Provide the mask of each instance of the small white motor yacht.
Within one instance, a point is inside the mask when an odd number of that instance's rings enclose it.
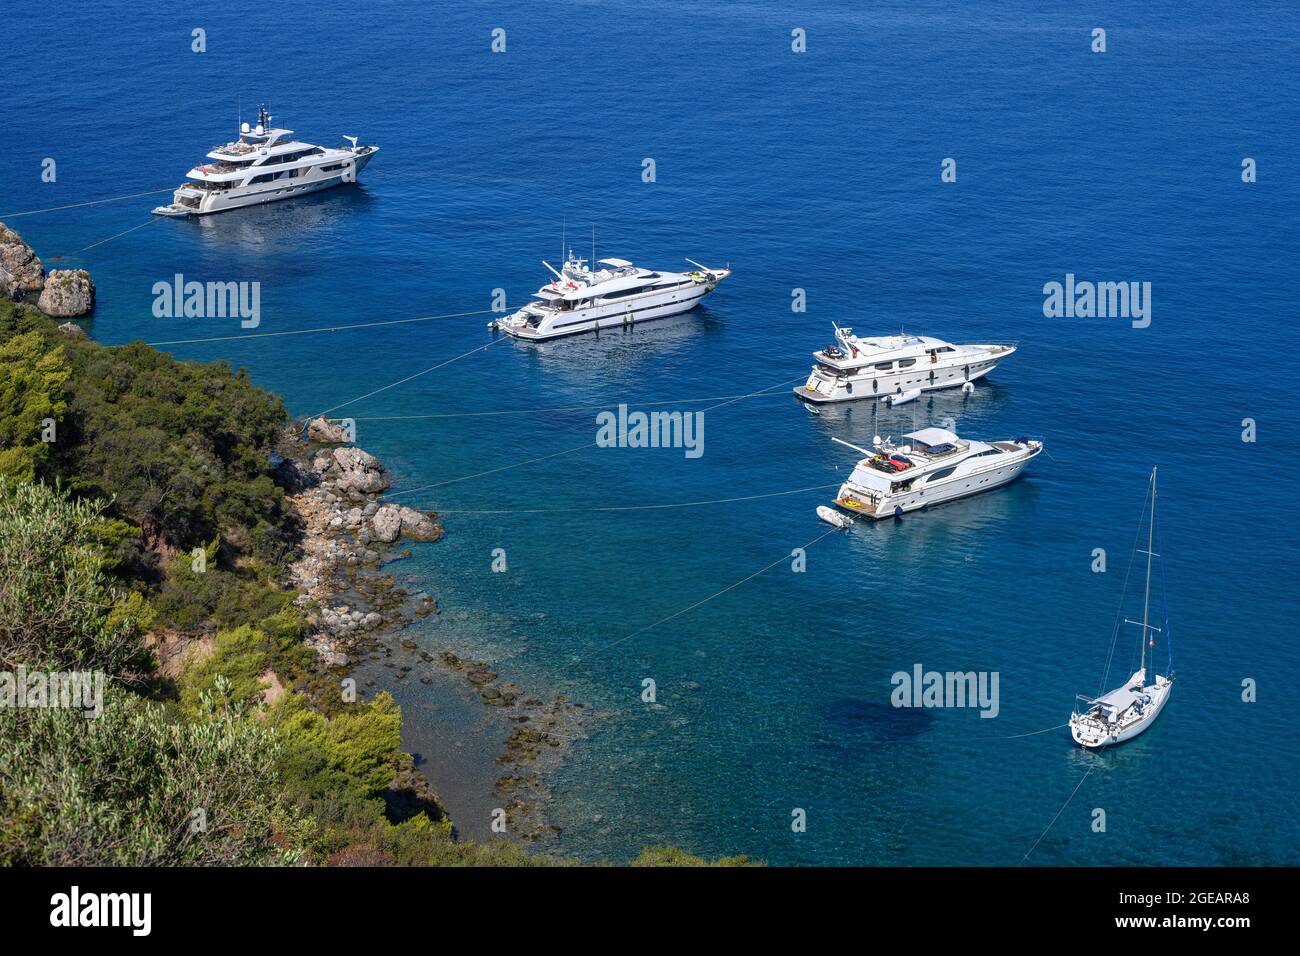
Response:
[[[837,442],[865,455],[838,492],[835,504],[846,512],[881,519],[979,493],[1007,484],[1020,475],[1027,463],[1043,451],[1042,442],[1023,437],[990,443],[963,439],[945,429],[929,427],[905,435],[900,443],[877,437],[872,451],[835,438]]]
[[[730,268],[709,268],[687,259],[697,269],[686,273],[655,271],[638,267],[628,260],[614,258],[602,259],[591,268],[570,250],[563,268],[557,271],[547,261],[542,263],[556,278],[538,290],[534,299],[513,314],[493,322],[489,325],[519,339],[544,340],[607,328],[629,326],[636,323],[676,315],[692,308],[731,274]]]
[[[1123,685],[1097,698],[1078,697],[1085,709],[1075,709],[1070,718],[1069,727],[1074,741],[1085,748],[1098,749],[1133,738],[1150,727],[1169,699],[1173,680],[1172,654],[1167,609],[1164,615],[1162,628],[1150,624],[1150,601],[1153,558],[1161,557],[1154,552],[1155,537],[1156,473],[1154,467],[1150,477],[1150,515],[1146,559],[1146,578],[1142,622],[1125,619],[1125,623],[1140,626],[1140,666]],[[1155,633],[1164,636],[1168,656],[1167,675],[1154,674],[1148,682],[1148,666],[1154,668]]]
[[[893,395],[963,386],[986,375],[1017,350],[1015,346],[1003,344],[955,345],[937,338],[903,334],[865,339],[853,334],[852,329],[834,326],[835,341],[814,354],[815,364],[805,384],[794,388],[795,395],[808,403],[824,403],[866,399],[878,399]]]
[[[237,140],[215,148],[206,155],[212,162],[196,166],[185,175],[188,181],[176,189],[172,204],[155,208],[154,214],[173,217],[208,214],[295,197],[357,180],[361,171],[378,151],[377,145],[357,146],[357,137],[344,137],[351,146],[326,148],[294,140],[292,130],[272,127],[270,115],[262,105],[255,126],[243,122]]]

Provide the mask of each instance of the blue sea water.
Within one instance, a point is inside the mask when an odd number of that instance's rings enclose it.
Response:
[[[55,265],[91,268],[100,297],[89,331],[107,344],[246,335],[232,320],[155,319],[152,284],[172,278],[260,281],[263,333],[489,309],[495,288],[517,304],[542,282],[566,239],[585,255],[594,223],[600,252],[672,269],[686,256],[736,271],[698,311],[624,333],[530,345],[505,340],[389,389],[384,387],[493,341],[482,315],[354,330],[165,346],[180,358],[242,365],[295,412],[355,416],[359,442],[395,470],[402,501],[443,511],[447,535],[408,561],[443,608],[416,632],[420,643],[480,655],[525,687],[558,688],[597,711],[553,781],[560,852],[619,861],[656,842],[793,864],[1195,864],[1300,862],[1296,796],[1297,551],[1296,316],[1300,16],[1294,3],[820,3],[798,11],[778,2],[350,3],[97,4],[76,17],[9,0],[3,40],[7,75],[18,80],[0,160],[0,215]],[[832,534],[813,517],[855,458],[830,437],[859,442],[950,418],[967,437],[1041,436],[1049,449],[1014,486],[904,519]],[[326,144],[345,132],[383,147],[357,187],[197,221],[150,221],[161,195],[15,218],[13,214],[168,187],[264,99],[279,122]],[[1177,684],[1158,725],[1134,742],[1097,756],[1078,751],[1061,728],[1077,694],[1097,691],[1151,467],[1160,467],[1162,536]],[[958,341],[1017,341],[1021,350],[968,398],[945,392],[891,412],[864,403],[811,416],[788,393],[836,321],[862,332],[918,331]],[[770,393],[706,411],[705,452],[590,448],[597,406],[697,408],[766,388]],[[1000,712],[892,709],[890,675],[914,666],[1000,673]],[[1043,317],[1043,285],[1066,276],[1152,283],[1152,323]],[[589,509],[771,495],[746,502],[610,512]],[[408,745],[428,754],[453,745],[408,720]],[[1107,52],[1090,53],[1092,28],[1107,30]],[[1258,183],[1242,183],[1242,158],[1257,160]],[[1114,679],[1136,642],[1124,629]],[[957,160],[957,182],[940,182],[943,158]],[[791,52],[792,29],[807,30],[807,53]],[[1108,573],[1091,572],[1094,548],[1106,549]],[[489,52],[495,27],[506,29],[506,52]],[[495,548],[506,550],[509,572],[490,571]],[[657,706],[642,702],[643,679],[656,681]],[[193,28],[206,30],[206,53],[191,52]],[[806,289],[807,312],[791,312],[794,288]],[[44,158],[57,161],[57,182],[41,182]],[[791,571],[792,549],[806,548],[806,571]]]

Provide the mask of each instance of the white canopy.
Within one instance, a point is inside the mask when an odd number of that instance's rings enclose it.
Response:
[[[599,264],[606,265],[617,268],[625,268],[630,267],[634,264],[627,260],[616,258],[609,258],[605,259],[599,260]]]
[[[935,427],[928,427],[902,436],[906,439],[929,446],[933,446],[947,443],[954,444],[959,441],[958,436],[949,431]]]

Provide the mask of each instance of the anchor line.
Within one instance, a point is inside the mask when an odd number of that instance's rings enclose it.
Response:
[[[446,480],[439,482],[387,494],[384,498],[392,498],[432,490],[476,478],[482,477],[534,463],[559,457],[594,447],[598,444],[595,440],[584,444],[545,455],[501,466],[481,472]],[[792,382],[802,380],[803,376],[798,377],[758,391],[727,400],[701,410],[703,412],[714,410],[739,401],[759,396],[787,386]]]
[[[722,589],[690,605],[640,628],[611,643],[598,648],[594,653],[601,654],[660,625],[677,618],[752,580],[779,564],[789,560],[791,555],[785,554],[771,563]],[[823,533],[802,547],[805,552],[814,545],[835,532],[834,528]]]

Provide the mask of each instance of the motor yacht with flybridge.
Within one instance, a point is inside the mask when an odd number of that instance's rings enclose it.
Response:
[[[687,259],[695,269],[685,273],[651,270],[638,267],[628,260],[616,258],[601,259],[592,266],[570,250],[562,269],[557,271],[548,262],[542,262],[555,278],[538,290],[534,299],[512,314],[488,325],[520,339],[543,340],[608,328],[629,326],[636,323],[675,315],[690,310],[732,273],[730,268],[709,268]]]
[[[294,139],[292,130],[270,126],[272,117],[262,105],[256,124],[242,123],[237,140],[214,148],[207,156],[211,162],[196,166],[186,174],[187,181],[175,190],[172,204],[155,208],[154,214],[176,217],[207,214],[294,197],[355,181],[362,170],[378,151],[375,145],[358,146],[356,137],[344,136],[351,146],[331,148],[317,146]]]
[[[1152,468],[1149,482],[1150,511],[1147,548],[1134,552],[1146,554],[1146,575],[1142,621],[1125,619],[1124,623],[1141,627],[1139,642],[1140,658],[1139,667],[1122,686],[1096,698],[1080,696],[1076,699],[1084,704],[1084,710],[1075,709],[1068,722],[1074,742],[1088,749],[1098,749],[1136,737],[1150,727],[1167,702],[1172,688],[1173,671],[1167,602],[1162,593],[1163,615],[1161,627],[1150,624],[1150,605],[1153,560],[1161,557],[1155,551],[1156,469]],[[1163,636],[1167,654],[1166,675],[1154,674],[1148,682],[1148,668],[1155,669],[1156,633]],[[1117,622],[1108,659],[1107,672],[1120,626]],[[1163,562],[1161,558],[1161,583],[1163,592]],[[1102,675],[1101,687],[1105,686],[1106,674]]]
[[[848,513],[881,519],[979,493],[1004,485],[1017,478],[1029,461],[1043,451],[1042,442],[1023,437],[1002,441],[986,442],[963,439],[943,428],[929,427],[904,435],[899,443],[876,436],[872,451],[835,438],[836,442],[865,454],[838,493],[834,504]]]
[[[1007,344],[956,345],[937,338],[907,334],[866,338],[854,335],[852,329],[834,326],[834,341],[814,354],[815,363],[806,384],[794,388],[795,395],[807,402],[817,404],[864,399],[882,399],[914,392],[964,386],[990,373],[1000,362],[1014,353],[1017,347]]]

